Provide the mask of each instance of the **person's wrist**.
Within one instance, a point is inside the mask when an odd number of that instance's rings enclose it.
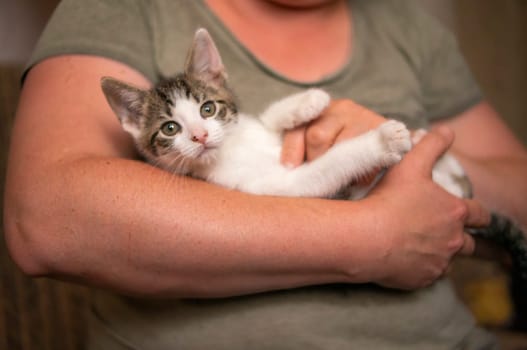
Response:
[[[382,199],[377,196],[371,196],[361,200],[354,213],[354,217],[361,217],[360,223],[355,226],[353,234],[356,243],[348,254],[354,254],[353,265],[347,267],[347,274],[352,283],[378,283],[387,278],[388,270],[386,265],[388,257],[393,249],[393,240],[390,236],[391,229],[387,223],[385,215],[381,214],[383,210]]]

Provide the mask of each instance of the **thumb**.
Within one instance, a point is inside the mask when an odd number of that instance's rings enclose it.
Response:
[[[452,130],[444,126],[442,126],[431,130],[425,135],[403,159],[402,162],[413,162],[413,171],[418,170],[417,171],[427,175],[431,174],[433,168],[438,159],[450,148],[454,140],[454,134]]]

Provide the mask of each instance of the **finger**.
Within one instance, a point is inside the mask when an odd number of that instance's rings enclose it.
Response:
[[[306,138],[305,143],[307,160],[310,161],[317,158],[328,150],[335,142],[338,136],[344,128],[344,124],[337,118],[333,118],[329,115],[326,115],[315,120],[309,125],[306,131]]]
[[[467,211],[465,219],[465,227],[485,227],[489,225],[491,220],[491,216],[488,210],[481,205],[478,201],[471,199],[465,199],[464,201],[466,205]]]
[[[446,152],[453,142],[454,138],[454,134],[449,128],[443,127],[439,127],[427,133],[421,140],[405,157],[402,162],[413,162],[413,171],[418,171],[426,175],[430,174],[437,160]]]
[[[471,255],[474,253],[475,249],[475,241],[473,237],[469,234],[467,233],[463,233],[463,236],[464,242],[458,253],[462,255]]]
[[[386,118],[362,106],[354,104],[351,101],[353,110],[347,110],[348,114],[352,113],[354,117],[352,123],[347,123],[342,130],[337,136],[334,143],[339,143],[340,141],[354,137],[369,131],[378,127],[387,121]],[[342,111],[343,114],[347,111]]]
[[[305,156],[305,133],[306,127],[302,126],[286,132],[284,136],[281,155],[281,162],[284,166],[291,167],[296,167],[300,165],[304,162]]]

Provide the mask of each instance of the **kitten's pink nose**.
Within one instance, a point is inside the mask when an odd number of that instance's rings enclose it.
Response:
[[[205,132],[197,133],[192,135],[191,139],[193,142],[197,142],[203,144],[205,143],[208,136],[208,132],[204,131]]]

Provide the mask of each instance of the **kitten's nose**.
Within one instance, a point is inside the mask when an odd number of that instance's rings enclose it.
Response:
[[[205,132],[197,133],[192,135],[191,139],[193,142],[197,142],[203,144],[205,143],[208,136],[208,132],[204,131]]]

